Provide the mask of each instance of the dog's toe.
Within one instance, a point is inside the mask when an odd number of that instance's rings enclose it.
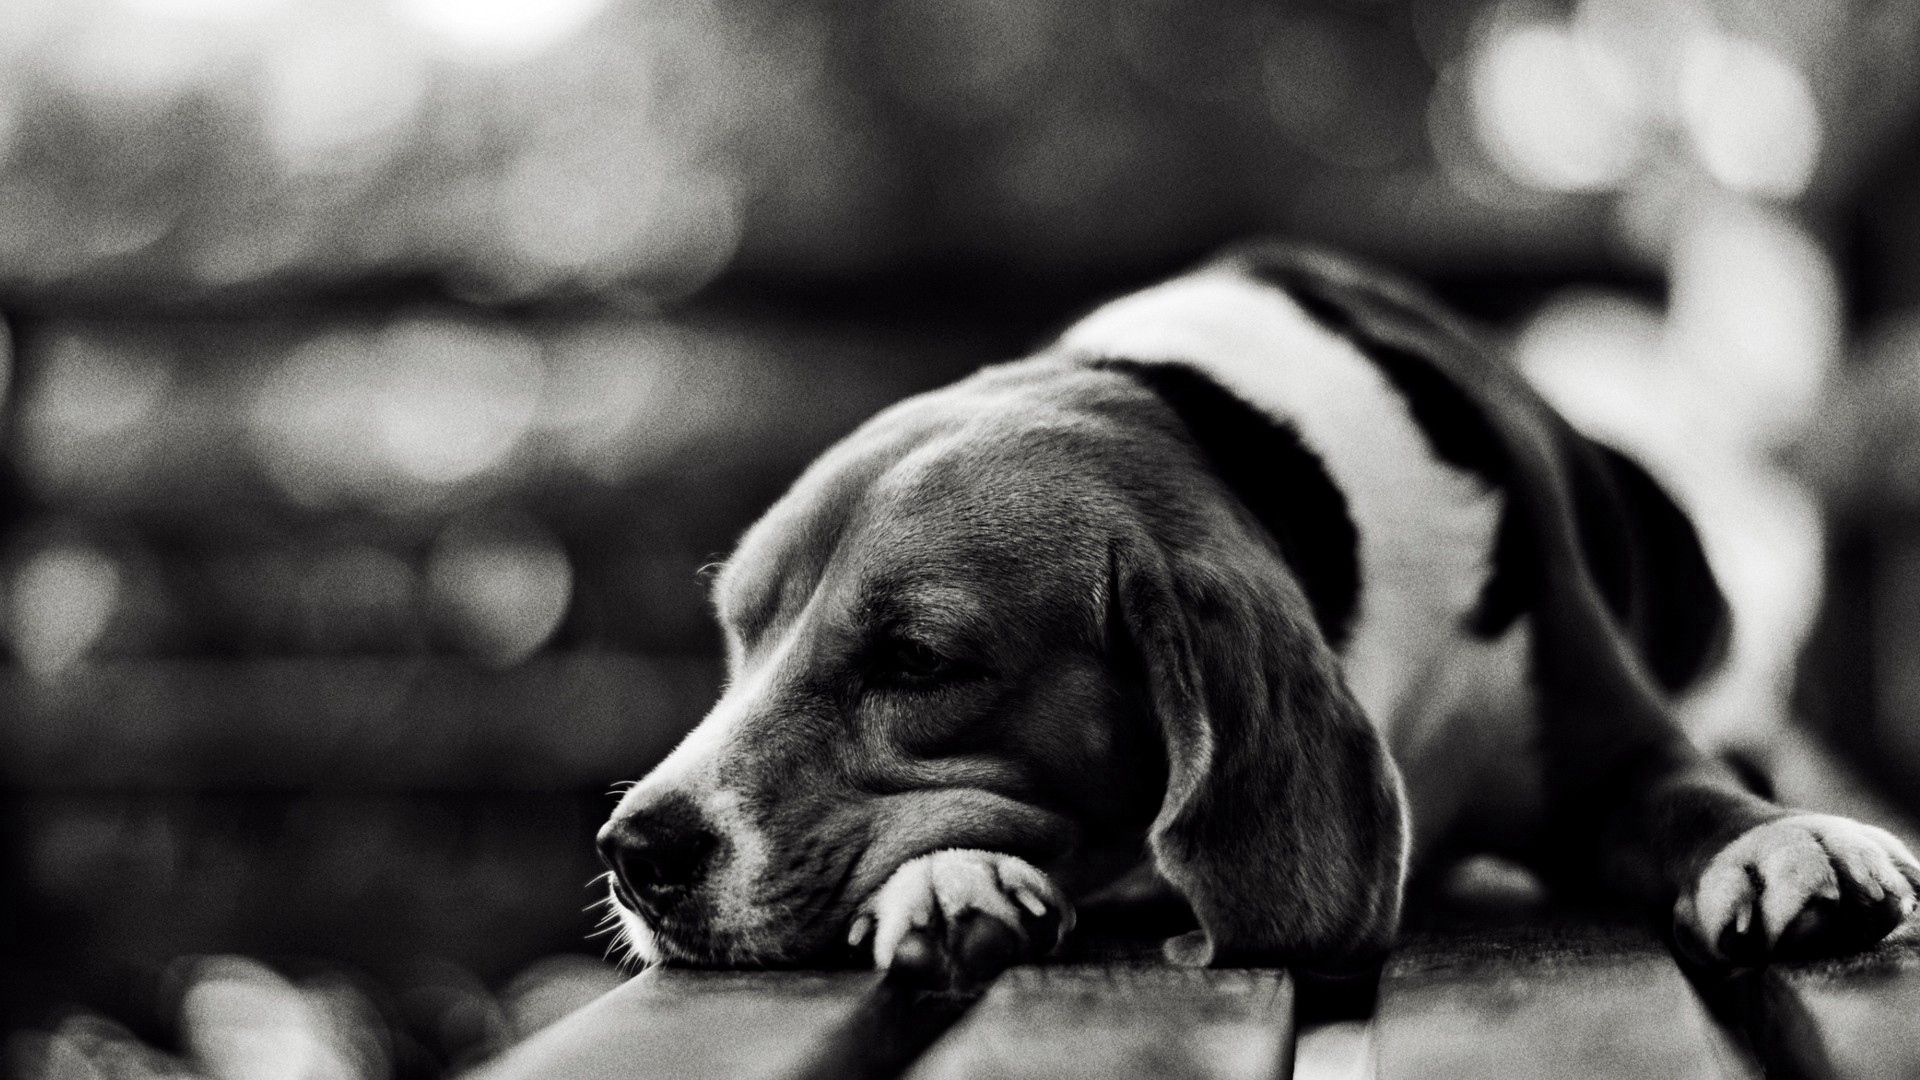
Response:
[[[918,986],[949,988],[978,984],[1017,962],[1050,954],[1072,926],[1073,909],[1047,875],[1015,856],[969,849],[955,849],[923,855],[902,865],[864,906],[849,940],[858,947],[871,937],[875,966],[888,972],[889,978]]]
[[[1741,834],[1711,858],[1692,889],[1682,894],[1674,910],[1679,930],[1714,960],[1749,965],[1771,959],[1840,955],[1868,947],[1890,933],[1914,910],[1916,889],[1920,887],[1920,865],[1898,839],[1880,829],[1837,816],[1803,813],[1768,823]]]

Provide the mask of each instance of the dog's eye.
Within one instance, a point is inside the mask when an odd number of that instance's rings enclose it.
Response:
[[[937,681],[951,674],[956,666],[951,660],[933,648],[921,642],[908,640],[898,640],[887,643],[881,653],[879,666],[882,677],[890,681],[910,685],[920,685]]]

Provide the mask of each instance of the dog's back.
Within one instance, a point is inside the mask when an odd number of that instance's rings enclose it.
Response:
[[[1513,500],[1519,498],[1489,408],[1522,408],[1545,423],[1567,468],[1585,557],[1609,610],[1664,692],[1681,695],[1711,672],[1726,639],[1727,608],[1689,518],[1639,464],[1565,424],[1502,360],[1436,306],[1385,276],[1309,250],[1265,247],[1227,255],[1192,274],[1101,307],[1067,331],[1059,344],[1073,355],[1156,357],[1134,368],[1180,408],[1201,443],[1234,426],[1233,409],[1254,409],[1292,436],[1323,472],[1334,493],[1306,507],[1288,496],[1319,481],[1296,464],[1242,472],[1234,486],[1286,547],[1294,517],[1345,515],[1354,578],[1351,602],[1309,597],[1346,617],[1322,627],[1341,655],[1346,680],[1402,765],[1423,846],[1450,835],[1471,844],[1524,847],[1541,808],[1535,713],[1530,685],[1529,584],[1537,568]],[[1302,577],[1323,586],[1338,557],[1321,554],[1324,565]],[[1225,393],[1208,396],[1172,383],[1202,378]],[[1224,462],[1247,452],[1237,445],[1213,455]],[[1344,542],[1321,526],[1321,548]]]

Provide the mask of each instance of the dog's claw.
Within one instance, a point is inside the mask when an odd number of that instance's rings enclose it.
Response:
[[[918,985],[930,982],[939,976],[941,967],[939,950],[930,933],[926,929],[915,928],[907,930],[895,946],[887,968],[889,978]]]
[[[1675,907],[1676,926],[1693,948],[1704,949],[1709,960],[1735,964],[1758,964],[1770,958],[1799,958],[1834,955],[1869,947],[1900,925],[1914,910],[1920,866],[1901,841],[1881,829],[1831,815],[1800,814],[1758,826],[1737,837],[1711,858],[1691,889],[1683,893]]]
[[[968,912],[959,917],[960,926],[949,936],[957,946],[956,959],[960,969],[969,973],[1001,972],[1019,961],[1028,941],[1027,933],[976,912]]]
[[[847,941],[850,947],[857,949],[864,945],[874,929],[874,917],[869,914],[861,914],[854,921],[849,931]]]
[[[1047,955],[1059,945],[1073,924],[1073,909],[1047,876],[1018,857],[980,850],[956,849],[923,855],[902,865],[864,906],[848,939],[856,949],[870,936],[875,966],[885,970],[892,981],[950,990],[978,985],[1013,964]],[[862,921],[871,922],[872,932],[853,940]]]

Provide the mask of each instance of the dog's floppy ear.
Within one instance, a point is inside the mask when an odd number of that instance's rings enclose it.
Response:
[[[1337,971],[1376,960],[1396,931],[1407,856],[1407,826],[1399,777],[1380,740],[1346,688],[1303,594],[1284,564],[1239,529],[1176,546],[1145,539],[1116,547],[1113,563],[1112,621],[1141,670],[1149,707],[1166,745],[1168,777],[1164,799],[1148,838],[1157,871],[1189,901],[1202,929],[1168,943],[1168,958],[1184,964],[1227,966],[1278,963]]]

